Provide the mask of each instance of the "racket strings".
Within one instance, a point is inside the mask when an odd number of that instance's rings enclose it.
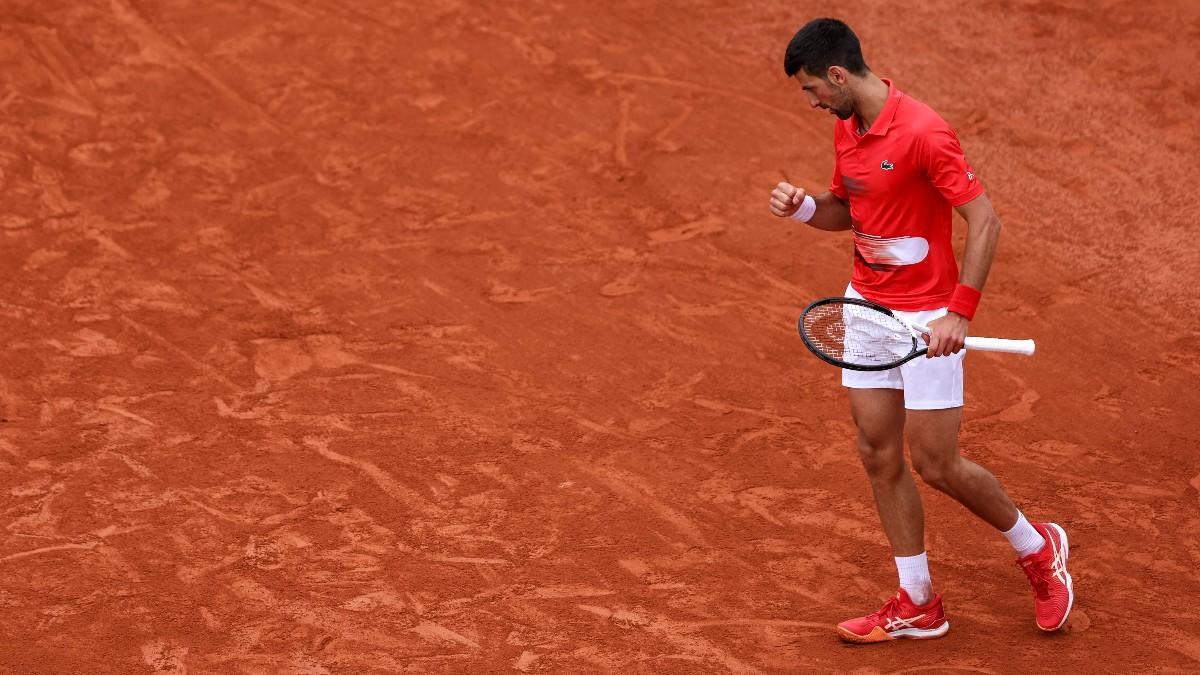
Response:
[[[894,363],[908,356],[915,350],[914,338],[907,327],[892,316],[866,306],[848,303],[828,303],[811,308],[804,316],[802,327],[811,346],[833,359],[854,365],[879,366]]]

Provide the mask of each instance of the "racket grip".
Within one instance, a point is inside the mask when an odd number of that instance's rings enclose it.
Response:
[[[1035,342],[1031,339],[1019,340],[981,337],[967,337],[964,344],[966,348],[971,350],[1000,352],[1018,354],[1029,356],[1035,354]]]

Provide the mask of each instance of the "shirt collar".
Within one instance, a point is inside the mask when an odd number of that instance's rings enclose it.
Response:
[[[897,89],[891,80],[881,77],[882,82],[888,85],[888,96],[883,108],[867,133],[860,137],[857,133],[859,122],[857,114],[849,119],[849,128],[853,136],[859,138],[872,135],[879,136],[885,136],[895,116],[901,99],[905,95]]]

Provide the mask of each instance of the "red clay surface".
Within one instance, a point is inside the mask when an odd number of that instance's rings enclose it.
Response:
[[[0,425],[0,670],[7,673],[852,672],[1194,671],[1200,667],[1200,526],[1198,253],[1195,242],[1199,6],[1191,1],[859,3],[845,18],[860,31],[873,69],[942,112],[957,128],[1007,227],[974,333],[1038,339],[1037,357],[969,356],[964,452],[994,470],[1030,517],[1059,521],[1070,532],[1078,602],[1068,631],[1048,636],[1035,629],[1029,587],[1002,538],[948,499],[925,489],[932,570],[953,627],[947,639],[852,649],[837,642],[835,622],[876,607],[895,587],[894,571],[859,463],[838,373],[806,353],[792,326],[804,303],[842,290],[851,264],[848,239],[771,218],[766,195],[782,175],[817,190],[829,180],[832,117],[811,111],[779,66],[786,41],[809,16],[793,2],[336,2],[332,0],[6,0],[0,17],[0,159],[2,247]]]

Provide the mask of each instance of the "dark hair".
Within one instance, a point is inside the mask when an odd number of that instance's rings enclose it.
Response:
[[[855,75],[863,75],[869,70],[863,57],[859,40],[849,26],[840,20],[829,18],[819,18],[806,23],[793,37],[785,53],[784,66],[787,76],[792,77],[802,68],[809,74],[816,77],[825,77],[830,66],[841,66]]]

